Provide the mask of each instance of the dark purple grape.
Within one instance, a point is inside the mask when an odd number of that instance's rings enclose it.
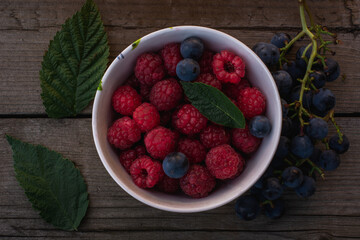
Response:
[[[291,137],[292,135],[293,130],[292,129],[293,124],[292,120],[288,117],[284,117],[282,121],[282,125],[281,136]]]
[[[258,199],[255,195],[245,195],[238,198],[235,205],[235,211],[237,216],[242,219],[248,221],[255,219],[258,215],[260,211],[260,203]]]
[[[347,139],[346,135],[343,135],[342,138],[343,139],[341,143],[338,141],[340,141],[339,136],[338,134],[334,134],[329,140],[329,147],[339,154],[346,153],[344,152],[348,151],[350,143],[349,142],[348,137]]]
[[[309,137],[320,140],[325,138],[327,136],[328,132],[328,126],[327,122],[320,118],[313,118],[309,120],[309,125],[306,126],[306,132]]]
[[[282,67],[282,69],[289,73],[293,80],[293,82],[295,85],[301,83],[296,79],[301,79],[303,78],[305,74],[305,70],[304,70],[293,61],[289,61],[291,62],[285,63]]]
[[[303,136],[298,135],[294,137],[291,142],[291,152],[296,156],[300,158],[306,158],[310,157],[313,151],[314,147],[314,146],[309,137],[305,135]]]
[[[324,87],[326,83],[326,76],[324,72],[322,71],[314,71],[309,74],[309,79],[311,79],[314,86],[319,89],[320,88]]]
[[[285,203],[283,199],[280,198],[273,201],[272,200],[272,205],[270,204],[266,204],[264,207],[265,214],[270,218],[273,219],[277,219],[281,217],[284,213],[285,207]]]
[[[282,176],[283,182],[285,186],[291,188],[295,188],[299,187],[303,180],[303,172],[298,168],[294,166],[292,166],[287,168],[282,172]]]
[[[340,73],[340,67],[338,63],[334,60],[330,58],[326,58],[325,61],[326,67],[324,67],[324,72],[326,76],[326,81],[331,82],[335,80],[339,77]]]
[[[304,176],[303,179],[302,184],[298,187],[295,190],[296,194],[301,197],[309,197],[313,195],[315,193],[316,189],[316,185],[315,181],[312,177],[306,176]]]
[[[313,106],[319,111],[322,112],[326,112],[334,108],[336,102],[334,94],[328,89],[326,88],[320,88],[318,93],[317,91],[317,93],[313,95],[312,102]]]
[[[270,177],[264,181],[264,187],[262,193],[265,198],[269,200],[273,200],[277,199],[282,195],[283,191],[283,189],[280,183],[278,178],[272,177]]]
[[[278,48],[274,45],[269,43],[260,42],[255,45],[254,45],[252,49],[259,57],[264,63],[264,64],[268,66],[272,66],[277,64],[279,60],[280,52]]]
[[[310,160],[318,166],[319,166],[319,162],[320,156],[322,152],[321,150],[315,147],[312,154],[309,158]]]
[[[287,116],[289,109],[290,108],[286,107],[287,103],[284,99],[281,99],[282,109],[282,114],[283,118],[287,117]]]
[[[299,48],[296,54],[296,61],[297,65],[303,69],[304,70],[306,70],[307,66],[307,62],[303,59],[302,58],[303,53],[305,50],[307,46],[303,46]],[[312,50],[312,46],[310,46],[307,50],[305,54],[305,58],[306,56],[307,60],[309,60],[311,55]]]
[[[340,162],[340,158],[338,154],[333,150],[324,150],[321,154],[319,160],[319,166],[325,170],[332,171],[330,170],[334,170],[339,166]]]
[[[304,91],[303,96],[302,103],[304,108],[306,109],[310,109],[312,101],[312,98],[313,96],[311,91]],[[301,86],[297,86],[295,87],[294,87],[291,93],[290,100],[291,98],[291,102],[298,101],[300,97]]]
[[[280,159],[282,160],[288,155],[290,147],[290,142],[289,138],[285,137],[286,136],[281,136],[279,142],[277,149],[275,153],[275,157]]]
[[[278,70],[280,71],[273,72],[272,75],[274,79],[278,89],[280,96],[284,98],[288,96],[291,90],[293,83],[293,81],[289,73],[283,70]]]
[[[291,38],[289,34],[285,33],[277,33],[272,37],[271,42],[271,44],[275,45],[276,47],[281,48],[285,47],[287,43],[288,44],[291,40]]]

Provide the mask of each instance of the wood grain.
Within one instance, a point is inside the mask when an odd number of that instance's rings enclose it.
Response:
[[[3,159],[0,163],[0,237],[24,237],[28,236],[37,237],[103,238],[120,237],[127,239],[133,239],[139,237],[146,239],[157,237],[164,239],[172,238],[179,239],[187,238],[191,239],[208,238],[213,239],[243,237],[250,239],[336,239],[356,238],[360,236],[360,210],[357,205],[360,200],[359,186],[360,168],[356,157],[360,154],[359,130],[360,118],[339,118],[338,123],[343,127],[351,143],[351,150],[341,157],[342,161],[340,166],[335,172],[326,172],[326,180],[318,180],[316,194],[308,200],[300,199],[291,191],[285,195],[287,211],[284,217],[276,221],[272,221],[263,216],[251,222],[245,222],[237,219],[234,213],[233,202],[217,209],[202,213],[188,214],[169,213],[149,207],[132,198],[115,183],[102,165],[96,152],[92,138],[90,119],[68,119],[58,120],[39,118],[30,119],[0,119],[0,132],[2,136],[6,133],[25,141],[37,144],[42,144],[62,154],[73,161],[80,170],[87,182],[90,199],[90,206],[87,214],[78,232],[66,232],[57,230],[42,220],[32,208],[23,191],[16,181],[12,164],[11,150],[4,137],[0,139],[0,150],[3,154]]]

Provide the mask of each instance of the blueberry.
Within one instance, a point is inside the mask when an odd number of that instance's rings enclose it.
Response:
[[[331,82],[335,80],[339,77],[340,73],[340,67],[338,63],[334,60],[330,58],[326,58],[328,59],[325,59],[326,67],[324,68],[324,72],[326,76],[326,81]]]
[[[287,102],[283,99],[281,99],[282,109],[282,115],[284,119],[287,115],[289,110],[290,109],[286,106],[287,104]]]
[[[271,125],[270,120],[266,117],[262,115],[259,115],[254,117],[250,120],[249,127],[250,134],[258,138],[263,138],[269,134],[271,130]]]
[[[303,96],[302,104],[305,109],[310,109],[312,101],[312,99],[313,95],[311,91],[304,91]],[[291,93],[290,99],[292,102],[297,101],[299,100],[300,96],[301,86],[297,86],[295,87],[294,87]]]
[[[177,64],[176,69],[176,73],[179,78],[180,79],[184,81],[192,81],[196,79],[200,73],[200,68],[199,64],[195,60],[188,58],[182,60]]]
[[[324,86],[326,83],[326,76],[324,72],[322,71],[314,71],[309,74],[309,78],[313,81],[312,82],[316,88],[320,88],[324,87]]]
[[[187,158],[183,153],[179,152],[174,152],[169,154],[165,157],[165,158],[162,164],[163,169],[166,175],[171,178],[180,178],[184,176],[187,172],[189,167],[189,162]]]
[[[284,182],[284,185],[290,188],[295,188],[299,187],[303,180],[303,172],[298,168],[294,166],[293,166],[286,168],[282,173],[282,178]]]
[[[315,180],[311,177],[307,176],[304,176],[303,181],[301,185],[295,189],[296,194],[301,197],[308,197],[314,194],[316,190]]]
[[[324,150],[321,154],[319,160],[319,166],[325,170],[334,170],[339,166],[340,162],[340,158],[338,154],[333,150]]]
[[[271,44],[275,45],[276,47],[281,48],[285,47],[291,40],[291,36],[290,38],[289,34],[285,33],[277,33],[272,37],[271,42]]]
[[[296,79],[301,79],[303,78],[305,74],[305,70],[300,67],[296,62],[292,61],[291,61],[283,64],[282,69],[289,73],[292,78],[294,83],[293,84],[295,85],[301,83]]]
[[[286,117],[282,119],[282,123],[281,136],[291,137],[293,133],[293,124],[292,120],[288,117]]]
[[[200,59],[203,53],[204,49],[204,45],[201,39],[200,39],[196,37],[189,37],[181,42],[180,49],[181,54],[183,57],[184,58],[191,58],[196,60]]]
[[[252,49],[260,58],[265,64],[265,65],[269,66],[276,65],[278,62],[280,54],[279,50],[275,45],[268,43],[260,42],[255,45],[254,45]]]
[[[313,144],[308,136],[304,135],[302,136],[298,135],[294,137],[291,142],[291,152],[296,156],[300,158],[306,158],[310,157],[313,152],[314,147]]]
[[[288,155],[290,147],[290,142],[289,138],[285,137],[286,136],[281,136],[279,142],[277,149],[275,153],[275,157],[280,159],[282,160]]]
[[[285,209],[285,203],[283,199],[277,199],[273,201],[272,200],[272,205],[270,204],[266,204],[264,207],[265,214],[270,218],[272,219],[276,219],[280,218],[283,214]]]
[[[272,74],[273,77],[277,86],[279,93],[281,97],[287,97],[291,90],[293,83],[293,81],[289,73],[283,70],[280,70],[273,73]]]
[[[312,50],[312,46],[308,48],[305,54],[307,61],[305,61],[302,57],[303,54],[307,46],[301,46],[296,53],[296,61],[298,66],[304,70],[306,70],[307,66],[307,62],[310,58],[310,57]]]
[[[321,112],[326,112],[334,108],[336,100],[334,94],[328,89],[324,88],[320,88],[319,90],[320,91],[315,94],[314,95],[312,99],[312,103],[315,108]]]
[[[309,120],[309,125],[306,126],[306,132],[309,137],[320,140],[325,138],[327,136],[328,132],[328,126],[327,122],[320,118],[313,118]]]
[[[348,151],[350,143],[349,142],[348,138],[344,134],[342,137],[342,142],[340,143],[339,135],[338,134],[334,134],[329,140],[329,147],[339,154],[346,153],[344,152]]]
[[[255,219],[258,215],[260,211],[260,203],[258,199],[257,199],[255,195],[246,195],[238,198],[235,205],[235,211],[237,216],[242,219],[247,221]]]
[[[278,178],[272,177],[267,179],[266,179],[262,193],[265,198],[269,200],[273,200],[277,199],[282,195],[283,191],[283,189],[280,183]]]

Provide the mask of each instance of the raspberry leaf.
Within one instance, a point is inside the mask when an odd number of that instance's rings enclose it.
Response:
[[[34,209],[39,210],[42,218],[57,227],[64,230],[76,230],[87,211],[88,205],[88,196],[87,187],[85,182],[79,171],[70,160],[63,158],[59,153],[50,150],[40,145],[34,145],[23,142],[8,135],[6,135],[7,140],[11,146],[13,151],[14,166],[16,178],[25,192]]]
[[[208,85],[202,83],[196,82],[194,83],[181,81],[184,91],[186,95],[191,102],[193,106],[199,110],[204,116],[213,122],[227,127],[236,128],[245,128],[245,120],[243,114],[235,104],[231,102],[231,100],[218,89]]]
[[[49,48],[43,57],[42,68],[40,71],[40,77],[42,92],[41,96],[48,116],[54,118],[70,117],[75,116],[85,108],[94,97],[95,93],[106,68],[108,62],[109,50],[107,36],[97,8],[93,0],[87,0],[81,10],[74,15],[63,24],[61,29],[50,42]]]

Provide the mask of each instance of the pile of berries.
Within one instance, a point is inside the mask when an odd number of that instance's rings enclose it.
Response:
[[[284,202],[281,197],[286,190],[293,190],[299,197],[306,198],[314,194],[316,189],[316,175],[324,176],[324,170],[333,171],[341,164],[339,155],[347,151],[349,147],[349,142],[347,138],[340,130],[334,119],[335,95],[325,87],[325,83],[335,81],[340,75],[340,66],[333,58],[323,57],[319,54],[321,47],[312,53],[312,43],[298,48],[296,54],[296,58],[293,62],[285,58],[285,54],[293,46],[289,35],[285,33],[274,34],[271,43],[257,43],[252,50],[258,55],[271,71],[281,97],[283,116],[281,136],[277,150],[269,168],[251,189],[249,194],[241,197],[237,200],[235,208],[238,216],[245,220],[251,220],[257,217],[261,210],[270,218],[278,218],[284,214]],[[337,133],[332,136],[328,136],[328,121],[335,126]]]
[[[245,75],[245,64],[241,58],[232,52],[226,50],[216,53],[206,49],[202,41],[195,37],[190,37],[179,43],[174,42],[166,45],[158,52],[147,52],[140,55],[137,60],[134,69],[134,74],[124,84],[114,91],[112,98],[112,105],[117,117],[108,130],[108,140],[119,152],[119,161],[131,176],[135,184],[141,188],[153,188],[168,193],[182,192],[191,197],[196,198],[206,197],[215,188],[218,181],[225,181],[239,176],[245,168],[246,160],[259,146],[262,140],[271,130],[270,121],[264,116],[266,101],[264,96],[260,90],[251,86]],[[232,129],[213,123],[201,114],[199,110],[195,108],[184,94],[180,81],[190,81],[203,83],[222,91],[242,112],[247,120],[246,128],[242,129]]]

